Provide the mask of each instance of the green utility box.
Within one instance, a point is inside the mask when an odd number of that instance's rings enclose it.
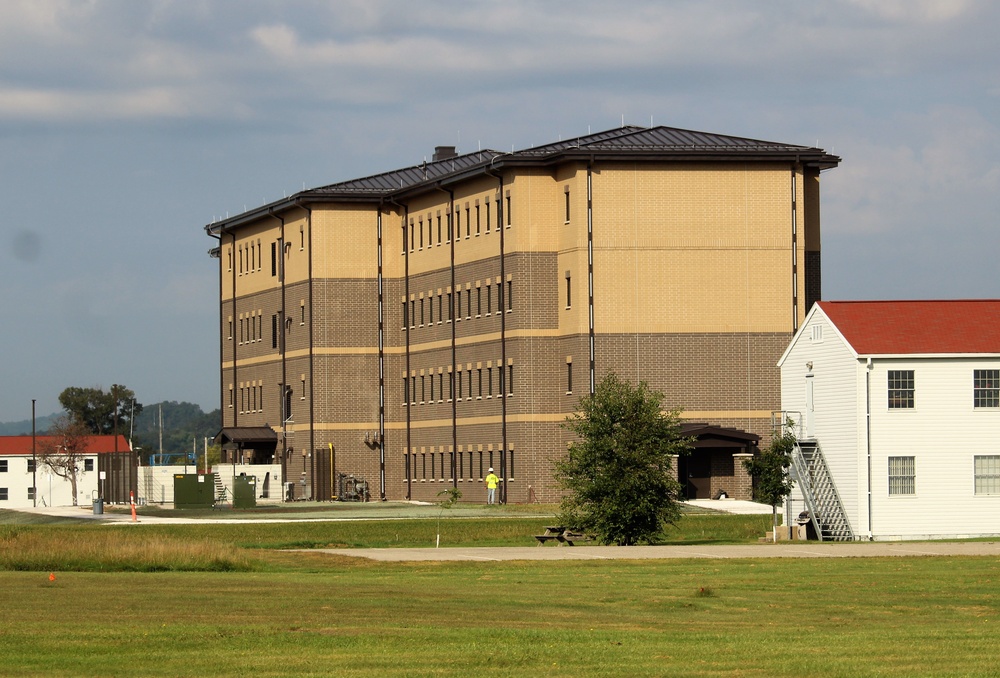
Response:
[[[234,478],[233,491],[233,509],[256,508],[256,498],[257,480],[255,476],[247,476],[242,474]]]
[[[215,474],[174,474],[174,508],[179,509],[213,508],[215,499]]]

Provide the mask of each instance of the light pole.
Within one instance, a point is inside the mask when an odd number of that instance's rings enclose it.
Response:
[[[37,508],[37,494],[36,471],[37,464],[36,445],[36,418],[35,414],[36,404],[36,399],[32,399],[32,492],[33,506]]]

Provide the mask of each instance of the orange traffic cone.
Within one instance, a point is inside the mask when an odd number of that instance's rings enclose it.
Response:
[[[49,576],[49,580],[50,582],[54,582],[56,579],[56,577],[54,573],[50,573]]]

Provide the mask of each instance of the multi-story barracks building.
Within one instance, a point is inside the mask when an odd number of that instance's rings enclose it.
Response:
[[[219,264],[222,433],[228,461],[281,465],[286,498],[325,500],[367,486],[371,498],[433,500],[445,489],[457,486],[465,500],[483,500],[489,467],[502,478],[500,497],[509,502],[557,500],[552,460],[565,453],[569,434],[560,425],[608,371],[665,392],[668,404],[729,442],[732,449],[679,464],[690,493],[739,493],[727,481],[743,472],[732,453],[750,453],[751,441],[770,434],[771,412],[780,409],[779,358],[813,302],[820,299],[820,173],[841,161],[821,149],[663,127],[626,127],[509,153],[485,151],[458,155],[453,147],[437,147],[432,162],[305,191],[207,226]]]

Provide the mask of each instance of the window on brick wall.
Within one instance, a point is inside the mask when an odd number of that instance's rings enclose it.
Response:
[[[573,388],[573,381],[572,362],[566,362],[566,394],[572,394]]]
[[[489,201],[485,201],[485,227],[486,233],[489,233],[491,230],[491,214],[490,205]]]

